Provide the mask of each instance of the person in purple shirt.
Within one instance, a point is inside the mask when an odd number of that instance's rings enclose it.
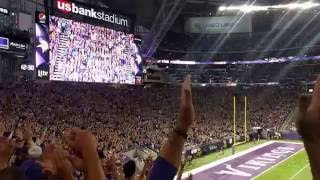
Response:
[[[189,128],[191,127],[194,121],[194,108],[192,100],[191,85],[191,77],[192,76],[188,75],[185,80],[182,86],[182,92],[180,108],[178,120],[175,128],[173,132],[169,136],[167,140],[160,150],[160,155],[154,163],[152,168],[148,177],[149,180],[172,180],[175,176],[181,163],[181,160],[184,143],[186,142]]]

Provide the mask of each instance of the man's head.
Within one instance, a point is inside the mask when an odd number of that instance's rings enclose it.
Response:
[[[124,171],[125,178],[130,178],[134,175],[136,170],[136,166],[135,162],[131,160],[124,164],[123,169],[123,173]]]
[[[36,145],[33,145],[33,146],[29,148],[28,153],[30,157],[34,159],[38,159],[42,154],[42,148]]]

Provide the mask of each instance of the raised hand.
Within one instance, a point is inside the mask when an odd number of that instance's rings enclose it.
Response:
[[[305,140],[313,141],[316,140],[320,140],[320,130],[319,132],[320,124],[320,76],[319,76],[316,83],[313,95],[312,96],[306,95],[305,95],[300,98],[299,107],[299,114],[297,120],[297,127],[299,132]]]
[[[41,161],[38,161],[38,164],[43,168],[43,172],[49,175],[58,176],[64,179],[73,179],[72,174],[73,171],[71,163],[67,158],[65,153],[61,146],[50,144],[45,149],[41,158]]]
[[[180,109],[179,116],[178,120],[177,127],[178,128],[186,132],[187,132],[190,127],[193,123],[194,119],[194,107],[192,102],[191,83],[191,77],[189,74],[185,79],[185,80],[182,86],[182,91]]]
[[[15,130],[15,136],[18,138],[16,139],[23,140],[24,138],[24,136],[22,130],[19,128]]]
[[[79,129],[80,128],[74,128],[64,132],[64,139],[70,148],[74,151],[81,154],[90,149],[96,151],[98,144],[96,139],[94,135],[87,131]]]
[[[311,169],[313,175],[313,179],[320,179],[320,155],[319,157],[320,151],[320,130],[319,132],[320,126],[320,76],[319,76],[316,83],[314,91],[313,96],[305,95],[300,98],[299,107],[299,112],[297,120],[297,125],[298,131],[301,135],[304,142],[305,148],[309,157]]]
[[[55,165],[54,149],[54,145],[52,143],[45,148],[41,157],[41,161],[38,161],[38,164],[43,168],[43,172],[49,175],[57,175],[58,171],[56,166]]]
[[[15,140],[6,140],[8,139],[4,137],[0,137],[0,168],[6,168],[8,164],[7,164],[10,159],[12,156],[15,150],[16,146]]]
[[[26,141],[32,140],[33,133],[32,131],[32,127],[33,125],[31,121],[27,121],[24,125],[23,132],[23,136]]]
[[[98,143],[94,135],[87,131],[83,130],[79,128],[75,128],[65,131],[64,133],[64,139],[70,148],[76,153],[78,158],[79,158],[77,162],[83,161],[80,163],[84,165],[84,171],[88,180],[104,180],[105,178],[104,172],[97,152]]]
[[[4,123],[0,121],[0,137],[2,137],[4,132],[5,132],[5,126]],[[0,117],[1,118],[1,117]],[[1,120],[1,119],[0,120]]]
[[[84,171],[85,169],[85,165],[83,159],[80,158],[76,156],[69,156],[68,158],[70,161],[74,169],[78,170],[79,171]]]
[[[306,119],[307,115],[307,111],[309,106],[311,102],[312,96],[307,94],[300,96],[299,105],[299,111],[297,120],[296,124],[298,131],[302,137],[308,139],[312,138],[312,131],[308,130],[313,127],[307,127],[311,125],[308,125],[310,120],[308,120]]]
[[[113,154],[111,155],[107,158],[103,160],[103,167],[106,172],[111,172],[114,166],[116,166],[116,159]]]
[[[163,145],[160,151],[160,156],[155,162],[148,176],[148,179],[173,179],[176,174],[176,172],[169,175],[170,176],[165,176],[166,173],[164,169],[161,168],[160,161],[164,160],[171,164],[173,168],[177,171],[181,164],[181,158],[183,150],[184,145],[187,139],[188,134],[187,134],[190,127],[194,122],[194,107],[192,102],[191,83],[191,77],[189,74],[182,85],[182,91],[180,108],[179,115],[175,130],[171,133]]]
[[[117,161],[114,155],[109,156],[103,163],[103,166],[106,174],[111,173],[112,177],[115,179],[124,179],[123,171],[122,169],[122,165],[117,165]]]

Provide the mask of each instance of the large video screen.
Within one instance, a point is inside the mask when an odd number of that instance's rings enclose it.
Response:
[[[92,82],[107,83],[136,84],[142,73],[142,60],[138,48],[134,42],[134,36],[123,32],[79,22],[72,20],[59,17],[51,16],[49,20],[50,42],[49,79],[56,81]]]

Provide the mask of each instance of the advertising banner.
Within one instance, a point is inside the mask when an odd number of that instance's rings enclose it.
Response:
[[[25,43],[14,40],[10,40],[9,48],[11,51],[24,53],[24,51],[25,53],[27,49],[27,45]]]
[[[102,26],[112,29],[122,31],[129,33],[129,32],[133,32],[133,24],[132,17],[115,12],[111,11],[111,10],[93,6],[79,2],[75,1],[65,0],[55,0],[54,4],[53,11],[52,15],[61,17],[78,21],[95,25]]]
[[[202,155],[206,155],[217,151],[222,150],[224,145],[223,141],[218,141],[220,142],[216,142],[214,143],[208,144],[201,146]]]
[[[35,63],[37,74],[37,78],[40,79],[48,80],[49,78],[49,36],[48,17],[45,13],[41,12],[36,12],[35,23],[36,21],[36,36],[35,41],[36,45],[35,50]]]
[[[6,51],[21,53],[25,53],[27,49],[27,47],[26,43],[22,42],[12,39],[10,39],[6,37],[0,37],[0,49],[2,49]]]
[[[197,33],[214,34],[235,33],[247,33],[252,32],[252,16],[250,15],[245,15],[243,16],[232,16],[210,17],[196,17],[188,18],[185,23],[185,32],[190,33]]]

